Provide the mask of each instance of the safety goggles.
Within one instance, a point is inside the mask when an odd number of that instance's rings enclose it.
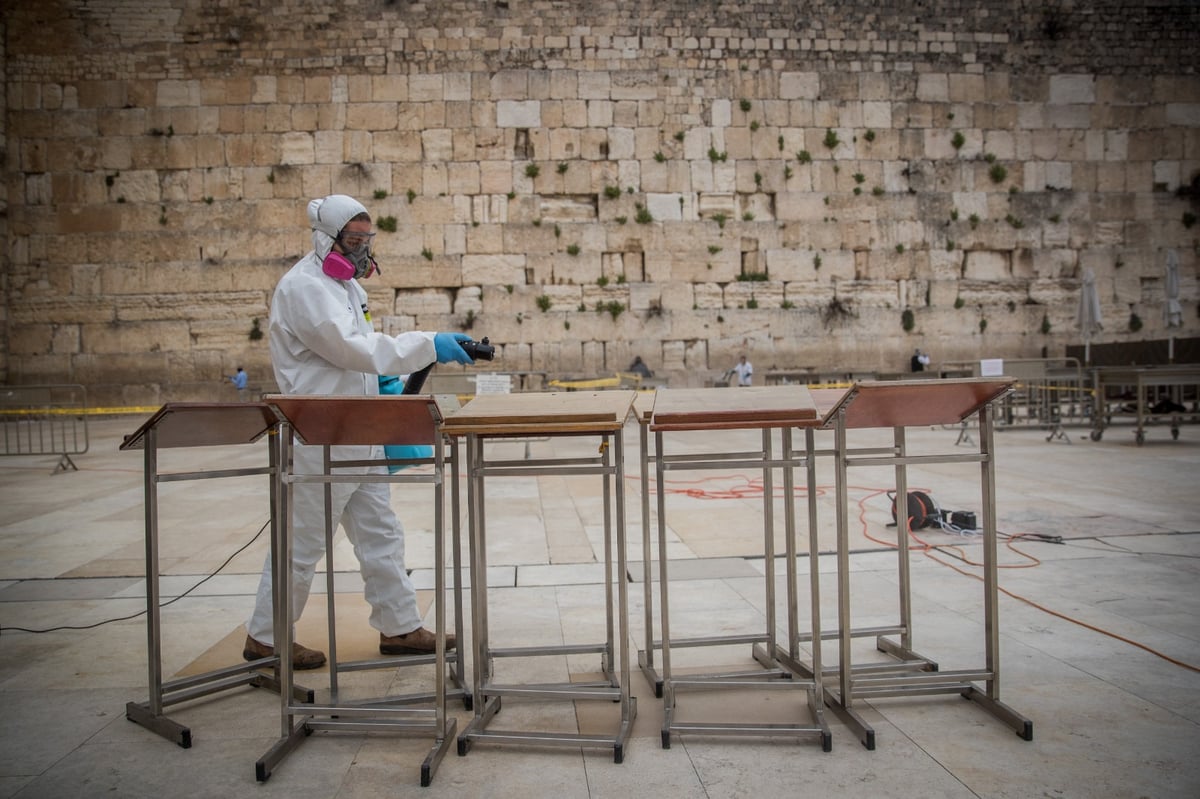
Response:
[[[375,232],[359,232],[343,230],[338,236],[338,240],[344,248],[351,250],[356,249],[365,244],[369,246],[372,244],[376,234]]]

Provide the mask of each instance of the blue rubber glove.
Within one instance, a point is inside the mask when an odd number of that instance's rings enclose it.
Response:
[[[439,332],[435,336],[434,340],[437,362],[441,364],[452,363],[473,365],[474,361],[457,342],[464,341],[470,341],[471,337],[464,333]]]

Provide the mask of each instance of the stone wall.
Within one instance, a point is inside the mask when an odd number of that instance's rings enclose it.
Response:
[[[339,191],[361,198],[382,228],[376,250],[385,272],[367,283],[380,329],[468,330],[501,346],[499,367],[581,377],[610,373],[639,355],[673,385],[704,385],[746,352],[758,368],[901,371],[916,346],[940,361],[1061,354],[1079,339],[1074,320],[1083,269],[1093,268],[1102,292],[1106,342],[1163,337],[1165,250],[1177,249],[1183,274],[1184,336],[1197,334],[1200,170],[1200,6],[1191,2],[720,2],[716,0],[419,2],[282,0],[269,7],[246,0],[50,0],[3,6],[5,199],[0,378],[12,383],[85,383],[98,405],[223,397],[219,379],[243,363],[258,384],[271,381],[264,332],[272,286],[309,244],[303,210],[309,198]]]

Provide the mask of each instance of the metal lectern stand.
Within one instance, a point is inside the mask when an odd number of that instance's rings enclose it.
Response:
[[[436,399],[427,395],[341,397],[268,395],[264,400],[276,409],[283,421],[280,428],[280,479],[283,485],[277,547],[280,554],[273,582],[283,601],[276,602],[274,624],[276,651],[292,651],[291,514],[293,486],[298,483],[323,483],[325,492],[326,558],[330,679],[330,701],[320,704],[300,705],[283,698],[281,739],[255,764],[258,781],[267,781],[274,767],[315,730],[366,732],[433,732],[434,744],[421,765],[421,786],[428,786],[455,735],[457,722],[446,714],[447,685],[444,505],[444,447],[440,427],[443,417]],[[368,482],[432,484],[434,491],[434,603],[436,646],[434,655],[410,655],[338,664],[337,658],[332,539],[338,523],[330,514],[332,484]],[[338,696],[338,672],[430,664],[435,666],[433,693],[394,695],[365,700],[341,701]],[[433,446],[433,472],[367,473],[334,470],[383,465],[383,460],[333,460],[331,446],[385,444]],[[321,474],[298,474],[293,471],[293,433],[306,444],[324,446],[324,467]],[[290,659],[284,658],[280,665],[281,683],[290,686],[294,677]],[[461,686],[463,657],[457,651],[453,658],[454,678]],[[455,544],[454,579],[456,602],[460,602],[458,548]],[[461,611],[454,618],[459,643],[463,641]],[[432,709],[407,705],[433,703]]]
[[[550,745],[612,747],[615,763],[621,763],[637,708],[629,689],[628,602],[622,430],[636,397],[633,391],[599,392],[535,393],[478,396],[445,421],[445,434],[466,439],[472,612],[474,716],[458,739],[458,755],[466,755],[473,742],[484,741],[540,747]],[[489,639],[485,482],[487,476],[536,476],[541,475],[601,475],[603,488],[605,624],[605,642],[524,647],[493,647]],[[606,700],[620,704],[620,718],[612,735],[562,732],[490,729],[489,725],[499,711],[504,697],[550,700]],[[600,653],[604,680],[582,683],[500,683],[494,680],[493,659]],[[485,453],[484,442],[499,439],[524,439],[530,437],[588,436],[600,439],[597,457],[512,460],[489,459]]]
[[[278,518],[276,513],[278,460],[274,437],[278,421],[273,409],[262,403],[167,403],[132,434],[126,436],[119,450],[144,450],[147,627],[149,678],[149,700],[143,703],[129,702],[126,707],[127,718],[188,749],[192,742],[190,729],[163,715],[164,707],[245,684],[279,690],[280,682],[277,676],[259,671],[265,667],[278,667],[278,657],[266,658],[164,683],[161,656],[162,638],[159,589],[158,510],[158,483],[254,475],[269,475],[272,542],[277,538]],[[168,448],[252,444],[266,435],[268,466],[165,474],[158,472],[158,450]],[[312,691],[288,683],[297,701],[312,701]],[[272,559],[278,559],[278,551],[272,546]]]
[[[655,643],[649,618],[652,596],[648,554],[644,559],[644,586],[647,609],[646,648],[638,655],[644,673],[664,700],[662,746],[669,749],[673,732],[727,736],[739,735],[793,737],[815,735],[825,751],[831,751],[832,737],[823,717],[822,682],[798,663],[798,591],[793,469],[805,466],[808,479],[808,554],[810,559],[809,594],[813,670],[819,674],[821,646],[817,531],[815,521],[815,472],[812,454],[792,449],[792,427],[809,428],[819,425],[815,403],[807,387],[791,385],[731,390],[693,389],[658,389],[648,427],[655,435],[661,641]],[[671,638],[670,623],[665,471],[762,469],[765,630],[741,635]],[[677,715],[677,691],[749,689],[804,690],[811,719],[780,723],[751,720],[680,721]],[[763,669],[675,674],[672,668],[672,648],[739,645],[752,644],[751,654]],[[775,529],[773,476],[776,468],[782,471],[789,640],[787,648],[778,645],[776,629]],[[731,452],[703,445],[719,430],[760,430],[762,444],[757,451]],[[672,454],[663,433],[686,433],[689,444],[683,452]],[[654,648],[661,648],[662,676],[654,668]],[[772,454],[774,430],[780,433],[781,455]],[[643,479],[649,454],[642,426]],[[643,491],[643,520],[647,518],[648,495]],[[644,552],[650,552],[646,530]]]
[[[854,385],[831,413],[828,424],[835,432],[837,524],[838,637],[840,654],[836,685],[825,688],[826,703],[854,730],[866,748],[875,749],[875,730],[855,712],[854,701],[859,698],[915,695],[958,694],[973,701],[1014,729],[1024,740],[1032,740],[1032,722],[999,701],[1000,683],[997,550],[992,405],[1010,391],[1014,381],[1010,377],[930,380],[865,382]],[[850,577],[848,527],[848,468],[860,466],[894,466],[898,509],[906,504],[901,498],[907,497],[907,467],[914,464],[979,463],[982,505],[984,662],[981,668],[940,672],[936,663],[914,651],[907,519],[897,526],[900,618],[896,626],[853,629],[850,618]],[[906,447],[905,428],[958,424],[972,416],[978,416],[980,439],[978,453],[910,454]],[[891,449],[849,450],[846,442],[848,429],[892,428],[894,444]],[[894,658],[891,662],[853,665],[850,644],[855,637],[875,637],[877,648]]]

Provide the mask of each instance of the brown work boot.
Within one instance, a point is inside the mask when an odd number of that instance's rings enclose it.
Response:
[[[436,634],[422,627],[417,629],[404,635],[390,636],[380,635],[380,653],[387,655],[414,654],[429,654],[435,652],[436,640]],[[449,632],[445,637],[446,652],[456,648],[456,636]]]
[[[292,667],[296,670],[307,670],[319,668],[326,663],[326,657],[323,652],[307,648],[300,644],[294,642],[292,648]],[[248,661],[271,657],[274,655],[274,647],[259,642],[248,635],[243,648],[243,657]]]

